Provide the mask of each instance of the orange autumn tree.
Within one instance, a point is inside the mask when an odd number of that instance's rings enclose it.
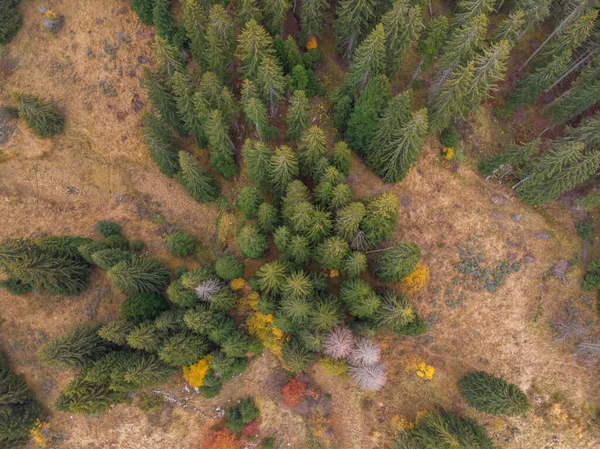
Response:
[[[282,391],[283,401],[287,406],[293,407],[297,406],[301,397],[303,396],[306,389],[306,383],[301,381],[296,378],[292,378],[287,384],[282,387]]]
[[[226,427],[222,429],[216,430],[217,429],[210,430],[202,442],[201,449],[240,449],[240,443],[237,439],[235,435],[230,432]]]

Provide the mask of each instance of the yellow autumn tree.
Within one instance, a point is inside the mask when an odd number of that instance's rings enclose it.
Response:
[[[190,386],[194,388],[198,388],[202,386],[207,373],[210,367],[212,356],[213,355],[209,354],[195,364],[183,368],[183,376]]]

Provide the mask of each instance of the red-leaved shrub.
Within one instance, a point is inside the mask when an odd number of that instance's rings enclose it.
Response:
[[[258,435],[259,431],[259,424],[257,419],[256,419],[245,425],[241,433],[241,436],[245,438],[254,436]]]
[[[306,389],[306,383],[303,382],[293,377],[287,384],[282,387],[283,402],[288,406],[293,407],[297,406],[300,399],[303,395]]]

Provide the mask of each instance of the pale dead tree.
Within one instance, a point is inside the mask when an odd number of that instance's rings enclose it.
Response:
[[[381,389],[385,385],[387,378],[386,371],[384,365],[380,363],[372,365],[366,365],[362,364],[349,366],[349,372],[352,380],[359,388],[369,391],[376,391]]]
[[[196,288],[195,291],[198,298],[203,301],[211,301],[213,296],[221,290],[225,285],[223,281],[216,279],[208,279],[199,284]]]
[[[587,330],[585,326],[578,322],[570,319],[561,318],[551,323],[551,325],[556,335],[556,340],[560,342],[565,342],[571,340],[576,340],[580,341],[587,335]]]
[[[333,358],[344,358],[349,356],[354,346],[354,337],[351,331],[345,327],[337,326],[326,336],[324,344],[324,353]]]
[[[380,360],[380,347],[367,338],[358,338],[355,342],[354,346],[347,359],[351,365],[372,365],[377,364]]]

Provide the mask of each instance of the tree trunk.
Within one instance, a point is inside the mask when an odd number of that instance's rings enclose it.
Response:
[[[452,72],[453,68],[451,68],[446,70],[437,82],[432,90],[432,91],[429,96],[429,100],[431,100],[431,99],[439,89],[449,74]]]
[[[562,75],[554,84],[544,91],[546,93],[550,91],[575,70],[579,67],[585,62],[592,56],[596,53],[596,50],[589,53],[589,54],[582,58]]]
[[[421,71],[424,61],[422,58],[414,73],[407,87],[408,88],[410,89],[416,78],[417,78]]]
[[[497,9],[496,8],[496,12],[499,12],[503,5],[505,0],[501,0],[499,5]]]

